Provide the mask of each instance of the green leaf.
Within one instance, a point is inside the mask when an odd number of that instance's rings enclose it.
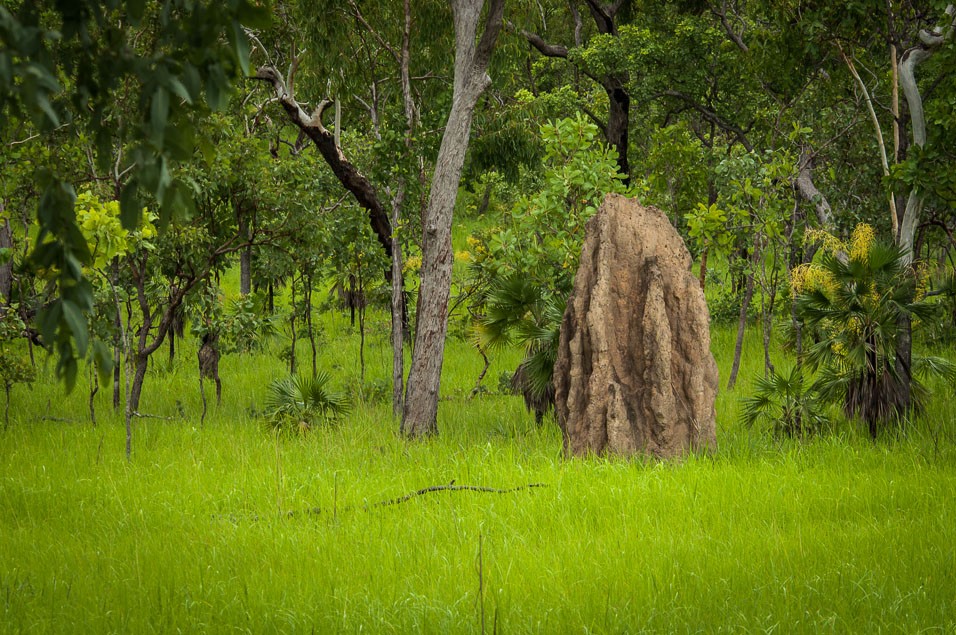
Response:
[[[165,88],[159,87],[154,93],[151,101],[150,116],[151,134],[153,141],[161,147],[169,113],[169,93]]]
[[[244,75],[249,76],[249,64],[250,50],[249,41],[239,21],[233,21],[233,43],[239,63],[241,69]]]
[[[168,89],[188,104],[193,104],[193,96],[180,79],[174,76],[167,77],[166,85]]]
[[[139,25],[143,17],[145,9],[145,0],[127,0],[127,8],[128,16],[131,25],[135,27]]]
[[[69,328],[76,343],[80,355],[85,355],[89,344],[89,335],[86,320],[82,311],[72,302],[68,300],[62,300],[62,312],[63,320]]]
[[[250,28],[261,29],[268,28],[271,24],[271,13],[268,6],[264,4],[260,5],[255,3],[243,0],[239,5],[237,13],[238,20],[245,26]]]
[[[63,312],[62,305],[62,300],[55,300],[48,305],[40,310],[37,315],[37,325],[41,336],[44,342],[53,342],[55,339],[57,328],[61,320]]]
[[[130,180],[123,188],[120,199],[121,221],[123,227],[128,230],[135,229],[140,223],[142,216],[143,205],[138,192],[138,183],[134,180]]]

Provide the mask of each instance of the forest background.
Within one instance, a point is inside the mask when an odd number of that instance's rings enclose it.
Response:
[[[953,628],[954,379],[956,148],[954,7],[948,3],[676,2],[450,2],[167,2],[6,3],[0,9],[0,294],[3,298],[0,368],[6,394],[2,456],[4,628],[15,631],[342,628],[473,630],[726,628],[798,630]],[[552,352],[587,220],[610,190],[662,208],[685,238],[711,310],[713,348],[725,387],[718,399],[718,453],[674,465],[560,457],[560,433],[548,413]]]

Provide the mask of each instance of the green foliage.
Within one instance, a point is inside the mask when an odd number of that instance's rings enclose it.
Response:
[[[904,414],[909,407],[923,405],[927,389],[917,378],[926,373],[944,376],[950,381],[956,381],[956,367],[942,359],[913,357],[912,395],[907,391],[898,369],[897,346],[902,320],[931,320],[934,314],[934,307],[924,300],[914,300],[915,278],[905,265],[900,248],[857,236],[847,257],[832,253],[825,254],[819,266],[821,275],[812,283],[804,285],[796,299],[797,314],[808,328],[814,341],[807,351],[807,363],[812,369],[821,371],[813,387],[824,401],[841,404],[847,417],[858,417],[868,424],[872,434],[891,419]]]
[[[819,431],[825,427],[827,421],[824,404],[820,401],[799,365],[795,365],[785,372],[772,371],[769,375],[755,379],[752,394],[743,399],[742,421],[748,426],[759,424],[767,425],[776,432],[792,436],[798,436]]]
[[[201,286],[188,306],[188,313],[192,320],[192,333],[199,339],[210,333],[218,334],[219,351],[223,354],[248,354],[262,350],[277,332],[275,316],[268,314],[261,305],[261,300],[251,295],[237,297],[225,303],[218,287],[210,282]]]
[[[598,128],[581,116],[573,119],[563,119],[541,126],[545,169],[535,192],[520,199],[506,217],[505,227],[494,229],[486,241],[472,237],[471,285],[478,290],[471,310],[477,317],[477,337],[483,346],[522,345],[526,354],[522,372],[531,398],[537,402],[549,395],[561,320],[577,267],[587,222],[594,214],[608,192],[625,193],[613,151],[602,145]]]
[[[544,145],[544,172],[535,184],[533,193],[521,198],[505,216],[501,227],[494,228],[483,247],[486,252],[475,258],[474,273],[486,280],[518,274],[553,293],[565,294],[569,292],[583,241],[585,225],[608,193],[625,193],[613,151],[601,143],[600,134],[595,125],[580,115],[572,119],[563,119],[541,126],[541,134]]]
[[[174,165],[193,156],[196,117],[210,109],[223,108],[233,78],[241,71],[247,75],[249,45],[242,25],[254,27],[269,23],[269,8],[246,0],[225,3],[166,0],[160,3],[78,0],[71,2],[42,3],[24,2],[14,8],[0,7],[0,108],[3,136],[28,121],[45,136],[67,123],[92,140],[95,167],[104,172],[122,169],[128,176],[120,197],[121,224],[129,230],[141,221],[144,193],[155,201],[161,225],[193,208],[193,186],[176,175]],[[61,166],[49,166],[37,171],[40,194],[36,215],[40,229],[29,262],[36,270],[55,269],[54,288],[57,296],[38,315],[37,324],[45,343],[58,354],[57,372],[72,388],[77,376],[76,354],[85,355],[89,342],[86,314],[92,309],[93,289],[83,274],[83,266],[93,264],[87,243],[77,224],[74,189]],[[117,137],[127,151],[116,160],[113,146]]]
[[[505,278],[495,280],[483,298],[484,313],[478,321],[475,328],[477,339],[482,346],[493,349],[520,344],[525,348],[525,358],[521,365],[521,386],[514,386],[533,403],[545,403],[553,400],[552,378],[565,302],[556,297],[544,288],[521,276],[512,275]]]
[[[328,389],[330,375],[321,372],[313,377],[295,375],[282,379],[274,380],[269,387],[269,394],[266,401],[266,413],[272,426],[279,430],[305,432],[317,423],[326,423],[348,413],[350,405],[345,393],[338,392]]]
[[[8,305],[0,308],[0,381],[3,385],[6,399],[4,414],[4,429],[9,423],[10,392],[13,386],[22,383],[32,383],[36,378],[36,372],[32,364],[21,354],[16,349],[16,340],[20,339],[25,329],[25,325],[18,314],[18,305]]]

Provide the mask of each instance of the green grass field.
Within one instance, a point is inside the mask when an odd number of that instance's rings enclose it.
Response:
[[[807,441],[782,440],[737,424],[738,402],[763,359],[756,331],[748,341],[739,388],[718,395],[718,453],[673,463],[562,458],[560,434],[552,421],[538,429],[517,397],[497,394],[497,375],[515,367],[520,355],[512,350],[497,356],[485,382],[490,392],[468,400],[482,361],[465,342],[451,341],[447,353],[439,438],[409,445],[399,438],[386,400],[359,402],[348,419],[302,436],[274,436],[258,417],[270,379],[284,374],[280,361],[266,355],[223,359],[224,403],[201,422],[194,347],[184,346],[171,370],[161,350],[148,378],[141,410],[164,418],[136,419],[131,462],[125,461],[123,417],[112,412],[106,387],[96,396],[98,426],[90,426],[83,383],[69,397],[51,379],[13,389],[10,427],[0,435],[0,631],[7,633],[292,632],[775,632],[956,633],[956,411],[951,387],[940,387],[925,418],[873,444],[861,430],[846,426]],[[322,363],[340,387],[358,384],[357,334],[348,334],[344,316],[326,316]],[[370,315],[367,385],[382,385],[390,373],[385,315]],[[386,506],[376,503],[451,482],[516,492],[439,490]],[[734,332],[717,328],[713,345],[724,378],[728,372]],[[299,363],[309,364],[303,345]]]

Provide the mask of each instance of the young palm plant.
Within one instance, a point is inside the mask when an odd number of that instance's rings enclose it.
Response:
[[[563,306],[547,291],[524,276],[512,275],[495,280],[482,297],[483,313],[477,322],[476,332],[482,347],[495,348],[516,343],[525,345],[525,356],[512,378],[512,389],[523,396],[527,410],[535,412],[536,421],[540,424],[544,416],[554,405],[554,390],[552,378],[557,351],[560,326],[563,315]]]
[[[272,425],[277,429],[288,429],[306,433],[318,421],[329,421],[346,414],[351,409],[346,394],[328,389],[330,378],[328,374],[320,372],[314,378],[297,375],[275,380],[271,383],[266,404],[266,412]]]
[[[825,424],[824,407],[809,384],[800,365],[794,365],[789,371],[779,373],[774,370],[768,376],[760,377],[755,381],[753,394],[743,399],[743,422],[749,426],[761,423],[769,424],[774,431],[793,437],[819,431]]]
[[[913,378],[910,392],[897,370],[897,339],[901,318],[907,316],[926,322],[931,316],[934,307],[923,300],[914,300],[915,286],[914,277],[904,262],[899,248],[872,240],[872,232],[856,232],[847,255],[825,254],[813,283],[804,288],[796,301],[797,314],[804,322],[813,337],[813,344],[808,348],[806,358],[809,368],[820,371],[813,388],[824,401],[841,403],[847,416],[860,418],[868,427],[870,435],[875,438],[881,426],[913,407],[918,407],[926,395],[926,389],[917,377],[928,372],[955,377],[953,365],[942,359],[913,357]]]

